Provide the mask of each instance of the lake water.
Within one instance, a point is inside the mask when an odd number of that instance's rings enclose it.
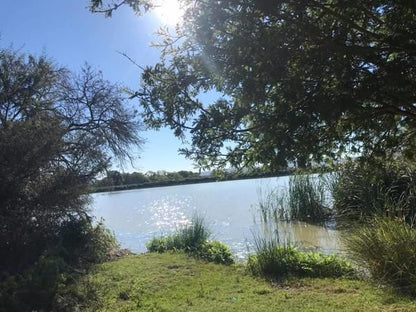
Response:
[[[230,246],[237,259],[245,259],[249,253],[253,251],[253,232],[259,230],[254,221],[259,215],[257,206],[260,198],[270,190],[282,190],[287,188],[289,177],[279,177],[196,184],[93,194],[93,201],[91,205],[91,212],[98,219],[103,218],[105,223],[115,234],[122,247],[140,253],[146,251],[146,243],[154,237],[170,234],[176,229],[190,222],[192,216],[196,214],[204,217],[212,232],[212,237]],[[342,249],[336,230],[306,224],[301,222],[283,223],[279,224],[279,232],[304,248],[321,250],[325,253],[340,253]]]

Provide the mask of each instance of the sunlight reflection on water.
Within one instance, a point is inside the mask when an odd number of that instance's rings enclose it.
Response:
[[[94,194],[91,209],[92,213],[98,219],[103,218],[107,226],[114,232],[122,247],[140,253],[146,251],[146,243],[154,237],[170,234],[175,230],[189,223],[193,215],[197,214],[204,217],[207,224],[211,230],[213,239],[217,239],[230,246],[237,259],[245,259],[249,253],[253,251],[253,233],[256,229],[254,219],[257,214],[257,206],[259,199],[259,189],[266,192],[270,189],[281,189],[287,187],[288,177],[270,178],[197,184],[105,193]],[[324,252],[341,252],[341,248],[336,231],[299,222],[279,224],[279,230],[282,235],[304,247],[314,249],[318,249]]]

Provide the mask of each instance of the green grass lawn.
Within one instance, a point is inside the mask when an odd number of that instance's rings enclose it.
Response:
[[[297,279],[274,285],[264,280],[255,278],[247,274],[243,266],[227,266],[207,263],[179,254],[151,254],[131,256],[97,266],[95,270],[76,284],[70,292],[81,301],[80,311],[197,311],[341,311],[416,311],[416,301],[398,297],[389,291],[362,281],[338,279]]]

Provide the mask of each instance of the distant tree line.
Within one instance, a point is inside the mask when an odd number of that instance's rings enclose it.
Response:
[[[155,182],[163,182],[168,181],[173,182],[186,180],[192,178],[198,178],[201,176],[195,172],[182,170],[177,172],[173,172],[159,171],[155,172],[151,171],[147,171],[146,173],[137,172],[127,173],[122,173],[113,169],[112,171],[108,171],[106,177],[105,177],[93,184],[97,187],[117,186],[126,185],[132,185]]]
[[[168,172],[163,170],[155,171],[148,171],[145,173],[138,172],[124,173],[114,170],[107,171],[107,175],[103,178],[96,181],[92,186],[91,191],[94,192],[100,192],[122,190],[151,187],[176,185],[179,184],[188,184],[208,182],[232,180],[288,175],[293,173],[295,169],[288,169],[276,171],[272,171],[265,168],[253,168],[255,169],[243,171],[236,171],[214,170],[201,175],[200,173],[183,170],[176,172]]]

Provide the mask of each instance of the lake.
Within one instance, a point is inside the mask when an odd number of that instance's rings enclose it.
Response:
[[[212,237],[230,246],[237,259],[245,259],[249,253],[253,251],[253,232],[259,230],[254,221],[259,215],[257,206],[260,199],[271,190],[284,190],[288,185],[289,177],[280,177],[276,178],[267,178],[183,185],[115,192],[92,194],[91,212],[97,219],[104,218],[104,223],[114,232],[122,247],[130,249],[134,252],[141,253],[146,251],[146,243],[154,237],[170,234],[176,229],[187,224],[195,214],[203,216],[212,233]],[[297,243],[300,247],[319,250],[325,253],[340,253],[342,249],[336,230],[299,222],[286,223],[282,222],[279,226],[279,230],[284,236]]]

